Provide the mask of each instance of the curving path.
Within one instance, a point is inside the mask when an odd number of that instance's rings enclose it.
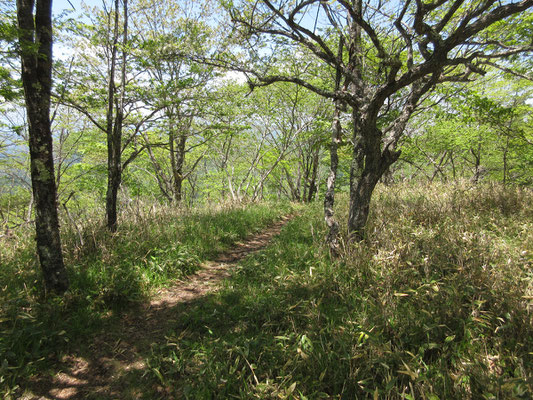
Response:
[[[54,376],[37,376],[28,383],[25,393],[19,398],[28,400],[121,399],[147,398],[138,390],[131,390],[132,379],[141,376],[146,369],[145,357],[154,343],[164,343],[164,335],[171,323],[176,320],[190,302],[195,301],[217,289],[221,281],[229,276],[232,268],[237,262],[251,253],[260,250],[269,244],[272,239],[293,216],[288,214],[266,229],[243,242],[238,243],[215,260],[206,262],[197,273],[170,287],[159,290],[149,303],[143,305],[137,310],[127,313],[121,319],[119,328],[96,335],[89,346],[90,354],[68,354],[61,359],[58,373]],[[160,398],[166,398],[163,387],[154,387]]]

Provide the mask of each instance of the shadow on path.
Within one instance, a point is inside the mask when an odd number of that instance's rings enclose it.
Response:
[[[178,282],[171,287],[162,289],[154,296],[150,302],[124,314],[121,318],[118,327],[94,336],[88,346],[84,346],[83,352],[73,352],[63,356],[55,370],[59,371],[53,376],[40,375],[33,378],[26,384],[26,390],[20,398],[25,400],[80,399],[140,399],[173,398],[162,386],[145,387],[141,383],[149,368],[144,360],[150,352],[153,344],[165,343],[165,334],[171,326],[175,325],[191,307],[197,305],[218,288],[221,281],[230,275],[232,267],[244,257],[267,246],[275,235],[279,234],[282,228],[293,216],[285,216],[265,230],[249,239],[237,244],[229,250],[218,256],[216,260],[207,262],[203,266],[195,275],[189,276],[187,281]]]

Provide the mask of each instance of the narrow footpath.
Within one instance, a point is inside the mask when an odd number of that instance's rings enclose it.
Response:
[[[103,332],[94,337],[89,347],[90,354],[77,354],[73,353],[63,356],[57,370],[62,371],[53,376],[37,376],[29,382],[21,399],[28,400],[123,399],[147,398],[141,393],[132,393],[128,389],[132,376],[142,376],[147,368],[144,355],[149,354],[151,346],[155,343],[164,343],[166,333],[171,325],[187,307],[188,303],[196,301],[218,289],[222,280],[229,276],[233,267],[244,257],[267,246],[293,216],[289,215],[282,218],[261,232],[240,243],[218,256],[216,260],[205,262],[197,273],[170,287],[159,290],[147,304],[143,304],[133,312],[126,312],[121,318],[119,328],[108,332]],[[165,393],[161,391],[160,398],[166,398]]]

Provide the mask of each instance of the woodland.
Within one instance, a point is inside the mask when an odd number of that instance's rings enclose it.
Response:
[[[533,0],[169,0],[94,0],[90,1],[0,0],[0,394],[5,399],[531,399],[533,390]]]

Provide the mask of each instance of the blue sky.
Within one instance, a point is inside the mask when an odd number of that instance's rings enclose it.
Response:
[[[86,1],[78,0],[70,0],[70,4],[68,0],[53,0],[52,6],[53,8],[53,15],[57,15],[65,10],[72,10],[73,6],[76,12],[80,12],[82,9],[81,4],[82,2],[88,5],[93,6],[99,6],[102,4],[102,0],[84,0]]]

